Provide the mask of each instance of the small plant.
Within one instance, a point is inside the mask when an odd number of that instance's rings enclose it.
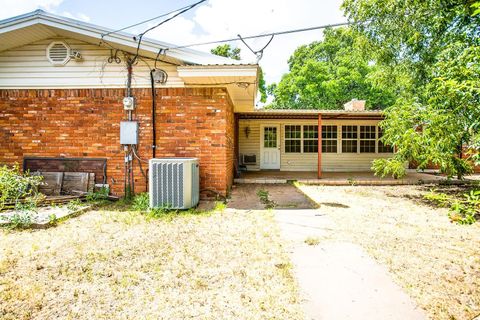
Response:
[[[179,214],[179,210],[175,209],[172,209],[172,208],[168,206],[166,206],[162,207],[150,208],[147,213],[147,216],[151,218],[158,218],[165,217],[173,215],[177,215]]]
[[[86,196],[86,201],[90,202],[94,202],[108,199],[109,192],[109,188],[105,187],[101,187],[98,191],[93,192],[89,192]]]
[[[432,202],[441,207],[448,207],[452,201],[453,200],[451,197],[444,193],[437,193],[435,190],[431,190],[430,192],[424,195],[424,199],[428,201]]]
[[[464,224],[468,225],[472,224],[476,222],[477,218],[480,214],[480,190],[473,190],[464,195],[465,200],[456,200],[452,205],[450,209],[449,216],[451,220],[460,224]]]
[[[132,203],[132,209],[138,211],[148,211],[149,209],[149,194],[147,193],[141,193],[134,196]]]
[[[405,164],[401,161],[396,159],[375,159],[372,163],[371,169],[375,175],[383,178],[388,175],[391,175],[395,179],[399,179],[403,178],[406,174]]]
[[[424,199],[432,202],[441,207],[446,207],[450,209],[448,215],[451,221],[460,224],[469,225],[475,223],[477,219],[480,214],[480,190],[472,190],[468,193],[464,194],[461,199],[457,199],[444,193],[438,193],[433,190],[429,193],[424,195]]]
[[[218,201],[214,203],[216,204],[215,205],[213,209],[214,212],[222,212],[226,209],[227,205],[224,202]]]
[[[347,180],[348,184],[352,186],[355,186],[356,185],[356,181],[353,177],[349,177]]]
[[[48,218],[49,218],[49,224],[52,225],[57,225],[58,221],[57,217],[56,215],[52,213],[53,214],[50,214]]]
[[[269,199],[269,193],[268,191],[263,189],[259,189],[257,192],[257,195],[262,203],[265,204],[265,208],[267,209],[271,209],[275,207],[275,202]]]
[[[4,165],[0,167],[0,209],[4,208],[6,203],[11,203],[16,204],[24,199],[37,195],[37,189],[44,177],[38,176],[32,176],[28,173],[21,173],[18,166],[8,167]]]
[[[78,199],[74,199],[76,200],[70,200],[72,201],[68,202],[67,206],[66,206],[69,211],[75,211],[79,209],[82,205],[82,202]]]
[[[11,216],[8,218],[9,228],[15,229],[22,228],[28,228],[32,223],[32,218],[30,213],[28,212],[19,212],[21,213],[16,213]]]
[[[311,246],[315,246],[319,244],[320,243],[320,239],[317,237],[307,237],[304,242],[308,245]]]
[[[15,210],[18,211],[26,213],[27,212],[37,212],[37,204],[35,200],[32,198],[30,197],[25,199],[21,203],[20,201],[15,204]]]

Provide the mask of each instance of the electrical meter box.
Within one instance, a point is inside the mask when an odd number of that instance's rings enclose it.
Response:
[[[130,110],[130,111],[135,109],[135,101],[134,97],[124,97],[123,100],[124,110]]]
[[[138,122],[136,121],[121,121],[120,124],[120,144],[123,145],[137,145],[138,143]]]

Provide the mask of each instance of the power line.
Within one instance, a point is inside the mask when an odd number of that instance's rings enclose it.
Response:
[[[165,23],[170,21],[180,15],[192,9],[198,5],[208,0],[202,0],[186,7],[171,17],[164,20],[154,26],[149,28],[143,32],[138,35],[138,43],[137,47],[136,54],[133,60],[135,61],[135,60],[138,56],[141,43],[143,36],[148,32],[164,24]],[[136,37],[133,37],[134,40],[136,40]]]
[[[174,10],[149,19],[145,20],[139,22],[122,28],[117,30],[111,31],[101,35],[102,38],[106,36],[111,34],[118,33],[127,29],[144,24],[148,22],[153,21],[160,18],[164,17],[179,11],[187,8],[191,6],[189,5],[181,8],[179,8]]]
[[[148,32],[158,27],[167,22],[184,13],[192,9],[198,5],[208,0],[202,0],[183,8],[180,12],[179,12],[173,16],[165,20],[150,28],[149,28],[140,34],[138,35],[141,37],[147,33]]]
[[[235,38],[213,41],[196,43],[178,46],[166,48],[164,50],[182,49],[196,46],[200,46],[204,45],[226,43],[224,42],[240,41],[257,38],[269,37],[273,37],[278,35],[282,35],[294,33],[303,32],[334,27],[344,26],[354,24],[363,23],[361,22],[354,23],[350,22],[345,22],[341,23],[331,24],[305,28],[288,30],[263,34]]]

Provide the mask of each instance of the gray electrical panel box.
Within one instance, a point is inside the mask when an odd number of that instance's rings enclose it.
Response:
[[[121,121],[120,124],[120,144],[123,145],[137,145],[138,143],[138,122],[136,121]]]

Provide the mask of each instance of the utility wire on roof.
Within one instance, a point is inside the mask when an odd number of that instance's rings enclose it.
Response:
[[[138,56],[139,51],[142,39],[145,34],[150,31],[164,24],[165,23],[170,21],[180,15],[192,9],[207,0],[202,0],[186,7],[182,10],[178,12],[174,15],[162,21],[156,25],[152,27],[149,28],[143,32],[138,35],[138,42],[136,54],[133,60],[135,60]],[[137,40],[136,36],[132,39]]]
[[[120,32],[131,28],[137,26],[144,24],[169,15],[179,11],[187,8],[190,7],[190,6],[191,5],[176,9],[167,13],[162,14],[158,16],[145,20],[139,22],[122,28],[117,30],[111,31],[101,35],[102,38],[108,35]]]
[[[235,38],[206,42],[196,43],[178,46],[166,48],[163,49],[165,50],[182,49],[196,46],[200,46],[204,45],[225,43],[226,42],[241,41],[245,43],[244,40],[252,39],[257,38],[270,37],[294,33],[303,32],[327,28],[332,27],[347,26],[345,25],[357,24],[350,22],[343,22],[345,23],[340,23],[324,25],[305,28],[288,30],[263,34],[247,36],[239,38],[239,37]],[[359,22],[357,23],[363,23]]]

